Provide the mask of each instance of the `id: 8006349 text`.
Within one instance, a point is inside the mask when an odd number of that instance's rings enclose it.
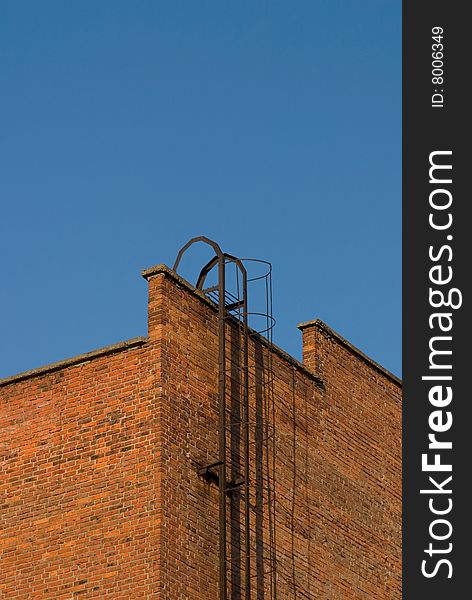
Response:
[[[444,105],[444,45],[443,41],[444,37],[444,31],[442,27],[436,26],[432,28],[432,78],[433,92],[431,102],[433,108],[442,108]]]

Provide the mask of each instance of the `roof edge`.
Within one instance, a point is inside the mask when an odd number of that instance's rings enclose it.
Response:
[[[207,304],[212,310],[217,311],[217,307],[205,294],[179,275],[165,264],[160,264],[142,271],[141,274],[147,281],[156,275],[163,274],[169,277],[187,289],[191,293]],[[251,328],[249,328],[251,337],[256,339],[267,347],[271,349],[288,362],[301,371],[318,385],[323,387],[323,381],[321,377],[309,369],[301,362],[279,347]],[[236,322],[233,317],[230,318]]]
[[[402,385],[402,380],[363,352],[341,335],[319,319],[309,321],[300,323],[296,326],[302,331],[307,328],[312,327],[318,329],[328,336],[334,339],[343,346],[358,357],[401,387]]]
[[[143,345],[147,342],[147,338],[141,337],[137,337],[82,354],[37,368],[20,373],[0,380],[0,387],[38,376],[89,361],[102,356],[114,353]]]
[[[27,371],[6,378],[0,379],[0,387],[26,379],[38,376],[64,368],[92,360],[101,356],[125,350],[145,344],[148,339],[144,337],[138,337],[124,341]],[[330,327],[320,319],[316,319],[298,324],[298,328],[302,331],[309,327],[314,327],[331,337],[347,349],[398,385],[402,387],[402,380],[367,355]],[[205,303],[213,310],[217,310],[216,306],[205,294],[179,275],[165,264],[160,264],[140,272],[142,276],[147,280],[159,274],[164,274],[171,278]],[[307,368],[304,364],[276,345],[270,342],[263,336],[252,330],[251,335],[266,346],[271,348],[279,355],[320,385],[323,385],[322,378]]]

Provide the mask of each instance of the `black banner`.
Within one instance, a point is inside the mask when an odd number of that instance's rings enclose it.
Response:
[[[471,430],[469,376],[472,372],[469,343],[470,323],[469,297],[471,277],[468,210],[471,203],[468,137],[470,130],[470,118],[468,109],[470,24],[466,18],[467,3],[429,1],[403,2],[403,300],[404,318],[403,341],[404,408],[403,417],[403,545],[404,599],[464,598],[469,595],[467,584],[472,576],[472,569],[469,565],[471,508],[470,492],[472,434]]]

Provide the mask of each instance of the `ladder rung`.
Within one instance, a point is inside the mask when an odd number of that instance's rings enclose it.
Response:
[[[240,301],[234,302],[226,305],[226,310],[230,311],[243,306],[244,304],[244,303],[241,299]]]
[[[207,293],[206,294],[211,292],[216,291],[219,289],[219,286],[217,285],[211,287],[203,289],[203,293]]]

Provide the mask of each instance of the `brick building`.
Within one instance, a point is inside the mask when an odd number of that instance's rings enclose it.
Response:
[[[401,382],[320,321],[302,323],[303,364],[250,330],[247,352],[249,380],[246,456],[241,459],[243,441],[239,399],[243,370],[227,371],[228,412],[232,414],[232,426],[226,430],[229,460],[225,493],[225,565],[221,564],[221,515],[218,455],[221,432],[218,411],[218,311],[213,301],[163,264],[142,273],[149,284],[148,337],[137,338],[0,381],[1,425],[0,599],[115,599],[216,600],[221,597],[221,569],[228,599],[400,599],[401,591]],[[228,357],[238,352],[240,325],[233,319],[224,321]]]

